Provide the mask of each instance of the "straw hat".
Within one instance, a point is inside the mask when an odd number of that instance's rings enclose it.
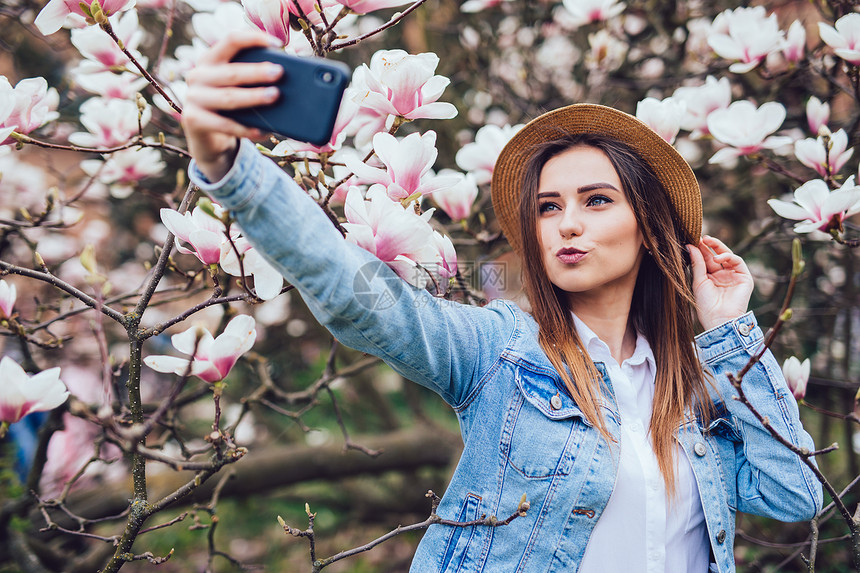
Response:
[[[502,150],[495,165],[492,181],[492,198],[494,210],[503,232],[516,252],[522,252],[519,221],[519,207],[523,173],[536,145],[557,139],[566,134],[582,134],[589,133],[610,136],[631,147],[649,164],[666,190],[678,218],[689,235],[686,239],[695,244],[700,240],[702,222],[702,206],[700,190],[692,169],[673,147],[644,123],[630,115],[612,108],[594,104],[575,104],[546,113],[531,121],[515,135]]]

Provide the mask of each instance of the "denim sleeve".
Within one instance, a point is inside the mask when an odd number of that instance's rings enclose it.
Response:
[[[761,347],[763,335],[753,314],[749,313],[699,335],[696,340],[704,366],[714,375],[718,391],[731,417],[730,421],[740,438],[736,450],[738,511],[767,516],[784,521],[803,521],[813,518],[822,508],[822,485],[798,456],[776,441],[755,417],[748,407],[733,398],[738,394],[727,378],[728,373],[738,373]],[[797,404],[785,381],[780,367],[769,349],[743,378],[742,388],[749,401],[780,435],[795,445],[810,451],[814,450],[813,441],[800,422]]]
[[[381,358],[405,377],[436,391],[452,406],[458,406],[467,400],[486,371],[499,356],[515,330],[517,317],[509,302],[496,302],[481,308],[436,298],[426,291],[412,287],[372,254],[344,239],[320,207],[286,174],[273,162],[257,152],[251,142],[243,140],[232,169],[217,183],[208,182],[193,161],[189,168],[191,180],[234,216],[248,239],[259,251],[298,291],[317,320],[345,345]]]

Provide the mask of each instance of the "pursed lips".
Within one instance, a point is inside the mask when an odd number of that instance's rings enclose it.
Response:
[[[565,264],[574,264],[580,262],[588,253],[575,248],[561,248],[556,253],[556,258]]]

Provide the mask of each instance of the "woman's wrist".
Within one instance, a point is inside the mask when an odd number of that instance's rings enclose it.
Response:
[[[240,145],[240,139],[234,139],[233,144],[230,148],[214,156],[210,159],[203,160],[196,158],[197,167],[209,182],[215,183],[221,180],[231,169],[235,162]]]

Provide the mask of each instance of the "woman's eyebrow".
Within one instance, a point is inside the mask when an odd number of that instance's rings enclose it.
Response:
[[[619,191],[615,186],[610,183],[606,182],[597,182],[595,183],[587,184],[580,187],[577,190],[578,193],[582,193],[592,191],[598,189],[610,189],[615,191]]]

